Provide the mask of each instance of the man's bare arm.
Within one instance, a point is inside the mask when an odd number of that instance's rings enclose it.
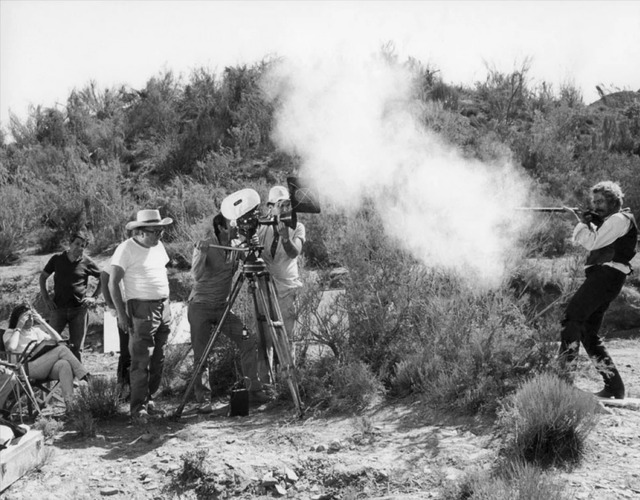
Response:
[[[125,271],[120,266],[113,265],[111,268],[111,272],[109,276],[109,292],[116,311],[120,328],[127,331],[129,321],[125,305],[120,288],[120,283],[124,277]]]

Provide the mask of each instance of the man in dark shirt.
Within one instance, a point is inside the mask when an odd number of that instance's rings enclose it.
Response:
[[[69,330],[69,348],[80,361],[88,324],[87,308],[94,303],[102,288],[98,284],[92,297],[85,297],[89,277],[93,277],[100,281],[100,270],[93,260],[83,254],[88,242],[88,236],[83,233],[77,233],[72,236],[68,250],[52,256],[45,266],[39,280],[41,294],[49,311],[49,323],[60,334],[68,324]],[[54,295],[52,299],[47,289],[47,279],[54,274]]]

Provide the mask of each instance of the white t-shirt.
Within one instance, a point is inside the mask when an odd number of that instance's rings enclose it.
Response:
[[[262,253],[262,257],[266,264],[273,280],[277,292],[280,296],[290,290],[301,287],[302,283],[299,277],[297,258],[292,259],[287,255],[280,238],[277,245],[275,256],[271,257],[271,246],[273,241],[274,231],[277,230],[275,226],[260,226],[258,229],[258,235],[260,243],[264,248]],[[299,237],[304,244],[306,233],[304,225],[298,221],[295,230],[289,229],[289,234],[291,241]]]
[[[161,241],[155,246],[147,248],[136,242],[133,238],[129,238],[117,247],[111,259],[111,265],[120,267],[125,271],[123,280],[125,293],[127,300],[135,299],[148,300],[164,299],[169,297],[169,286],[166,265],[170,260]]]
[[[23,352],[32,341],[39,343],[46,340],[51,340],[51,336],[42,330],[39,326],[34,325],[28,329],[22,329],[20,330],[18,342],[16,348],[11,352],[19,354]],[[3,336],[3,341],[6,348],[8,351],[8,344],[15,331],[14,329],[8,329]]]

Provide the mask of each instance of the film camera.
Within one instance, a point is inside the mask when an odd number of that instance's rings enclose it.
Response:
[[[256,191],[249,188],[240,190],[226,197],[221,204],[221,211],[225,218],[235,222],[239,234],[250,241],[260,225],[276,225],[281,221],[295,228],[298,213],[320,213],[320,210],[317,193],[307,182],[295,177],[287,177],[288,192],[283,193],[277,202],[269,203],[272,207],[269,214],[265,215],[259,211],[260,197]]]

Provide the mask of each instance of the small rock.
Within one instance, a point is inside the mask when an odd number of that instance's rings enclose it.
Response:
[[[286,495],[287,491],[286,488],[279,484],[275,484],[275,490],[277,494],[282,496]]]
[[[328,453],[335,453],[341,450],[342,449],[342,445],[339,441],[335,440],[329,444],[328,451],[327,449]]]
[[[100,495],[105,496],[110,496],[117,495],[119,492],[120,491],[116,488],[104,488],[100,490]]]
[[[149,433],[145,433],[139,438],[143,441],[148,443],[152,441],[153,441],[154,437],[153,435]]]
[[[297,482],[299,478],[297,474],[291,469],[287,467],[286,466],[284,471],[287,480],[291,482]]]
[[[320,444],[321,445],[317,445],[315,449],[316,452],[322,452],[326,450],[326,447],[324,445]]]
[[[268,473],[263,476],[261,480],[261,484],[266,487],[273,486],[277,484],[278,484],[278,482],[271,473]]]

